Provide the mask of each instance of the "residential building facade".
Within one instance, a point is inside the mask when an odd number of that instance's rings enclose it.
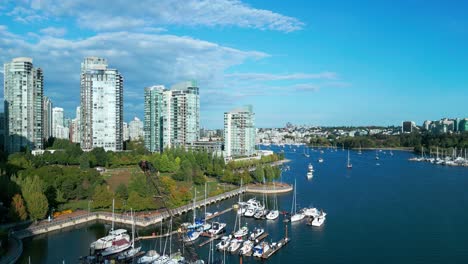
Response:
[[[143,123],[139,118],[135,117],[134,118],[131,122],[130,120],[128,127],[129,135],[130,140],[136,140],[143,139],[144,134],[143,129]]]
[[[251,105],[249,105],[224,113],[224,157],[228,158],[246,156],[252,156],[255,152],[255,143],[256,135],[255,122],[253,110]]]
[[[97,147],[101,147],[106,150],[117,151],[123,150],[123,76],[115,69],[108,69],[107,59],[95,57],[87,57],[81,65],[81,116],[80,120],[81,124],[81,147],[85,150],[90,150]]]
[[[6,150],[10,153],[21,151],[25,147],[32,149],[43,149],[43,73],[40,68],[34,68],[32,58],[19,57],[21,58],[15,58],[10,62],[4,64],[4,100],[5,124],[5,144]]]

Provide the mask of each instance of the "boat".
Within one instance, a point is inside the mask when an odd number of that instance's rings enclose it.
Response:
[[[245,217],[253,217],[255,213],[255,209],[251,207],[249,207],[244,214]]]
[[[152,263],[153,264],[164,264],[168,262],[169,260],[170,262],[170,260],[169,256],[165,255],[161,256],[157,259],[157,260]]]
[[[358,154],[361,155],[362,154],[361,145],[359,145],[359,149]]]
[[[222,250],[222,251],[226,250],[229,245],[231,240],[231,236],[224,236],[220,239],[222,240],[217,244],[216,243],[216,247],[218,250]]]
[[[241,246],[243,242],[243,241],[244,240],[235,238],[233,239],[232,239],[227,250],[228,251],[232,253],[236,252]]]
[[[306,175],[308,179],[312,179],[313,177],[313,173],[314,171],[313,166],[310,162],[308,166],[308,171]]]
[[[119,260],[126,260],[131,259],[141,252],[141,246],[139,247],[135,247],[135,224],[134,219],[133,212],[131,212],[132,224],[132,234],[131,249],[123,252],[118,255],[117,258]]]
[[[263,254],[268,251],[270,247],[268,243],[264,241],[260,243],[253,248],[253,256],[256,257],[262,257]]]
[[[203,220],[203,231],[207,231],[211,229],[211,224],[206,221],[207,214],[206,210],[207,204],[207,184],[205,181],[205,201],[204,212],[205,218]]]
[[[379,160],[378,152],[376,150],[376,155],[375,159],[378,160]]]
[[[200,233],[198,230],[198,229],[203,228],[203,221],[197,220],[196,217],[196,204],[195,206],[196,200],[196,190],[194,191],[193,210],[193,224],[188,227],[189,230],[186,235],[183,239],[184,242],[192,242],[198,239],[200,235]]]
[[[126,239],[122,238],[124,239],[116,240],[115,239],[112,243],[112,246],[107,248],[103,251],[100,254],[104,257],[119,253],[130,248],[131,247],[131,243]]]
[[[296,189],[296,181],[295,179],[294,191],[292,207],[291,212],[291,216],[290,221],[293,222],[299,221],[303,219],[306,216],[300,212],[297,212],[296,207],[297,207],[296,202],[297,204],[296,199],[297,199],[296,197],[297,193]]]
[[[226,223],[214,222],[213,222],[211,227],[212,228],[207,231],[213,235],[215,235],[219,234],[223,232],[226,226]]]
[[[240,256],[241,255],[245,255],[251,252],[253,248],[254,244],[254,242],[249,240],[246,240],[243,244],[239,251]]]
[[[257,210],[255,214],[254,213],[254,218],[257,219],[263,219],[268,212],[265,210]]]
[[[304,209],[303,210],[303,214],[308,217],[314,217],[318,216],[320,212],[319,212],[317,208],[306,208]]]
[[[308,171],[313,171],[313,166],[310,162],[308,166]]]
[[[310,154],[309,154],[307,150],[307,154],[306,152],[306,148],[308,150],[308,148],[306,147],[304,147],[304,151],[303,155],[308,158],[309,156],[310,158]]]
[[[320,157],[318,160],[319,163],[323,163],[324,159]]]
[[[253,241],[254,241],[259,237],[265,233],[265,230],[262,228],[255,228],[253,232],[250,234],[249,239]]]
[[[246,226],[242,226],[241,228],[234,233],[234,237],[242,237],[247,235],[248,233],[248,227]]]
[[[274,220],[278,218],[279,216],[278,204],[276,190],[276,185],[274,181],[273,183],[274,193],[273,206],[273,210],[270,210],[266,216],[265,216],[267,220]]]
[[[115,205],[115,201],[113,198],[112,205],[112,225],[108,235],[97,240],[91,243],[90,246],[91,250],[95,251],[98,250],[103,250],[107,248],[112,246],[114,241],[125,239],[128,241],[130,240],[130,236],[127,234],[127,230],[123,229],[120,229],[114,230],[114,221],[115,217],[114,212]]]
[[[350,169],[352,168],[352,164],[350,163],[350,159],[349,148],[348,150],[348,155],[347,164],[347,168]]]
[[[312,179],[313,177],[313,173],[310,171],[308,171],[306,175],[306,176],[308,179]]]
[[[317,227],[321,226],[324,222],[326,218],[326,215],[322,210],[319,215],[313,219],[312,224],[313,226],[317,226]]]
[[[279,216],[279,211],[277,210],[272,210],[266,215],[266,219],[269,220],[274,220],[278,218]]]
[[[153,250],[149,250],[146,254],[138,259],[137,263],[140,264],[148,263],[152,263],[157,260],[160,256],[157,252],[158,251]]]

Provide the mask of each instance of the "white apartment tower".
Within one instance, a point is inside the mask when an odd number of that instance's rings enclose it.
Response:
[[[241,156],[252,156],[255,152],[255,139],[256,133],[254,121],[254,114],[251,106],[249,105],[224,113],[224,154],[225,158],[229,158]]]
[[[134,118],[133,120],[129,122],[128,128],[129,136],[130,140],[135,140],[142,139],[143,137],[143,123],[139,118],[135,117]]]
[[[106,59],[95,57],[87,57],[81,65],[81,148],[88,150],[98,147],[102,147],[106,150],[117,151],[123,150],[123,76],[115,69],[109,69]]]
[[[164,86],[153,86],[145,89],[145,108],[144,131],[145,146],[150,151],[161,151],[166,148],[181,146],[185,147],[188,144],[198,140],[200,131],[200,108],[199,89],[194,81],[180,83],[173,86],[169,90],[164,88]]]
[[[53,137],[58,138],[63,138],[62,135],[62,133],[64,125],[64,112],[63,108],[58,107],[54,107],[52,110],[52,128],[53,126],[52,133]]]
[[[15,58],[10,62],[4,64],[4,100],[5,122],[5,148],[10,153],[21,151],[21,149],[27,146],[31,149],[43,149],[43,73],[41,69],[33,67],[32,58],[19,57],[21,58]]]

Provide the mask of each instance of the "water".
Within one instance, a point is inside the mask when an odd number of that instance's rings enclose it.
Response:
[[[308,226],[303,222],[288,224],[288,231],[292,241],[266,262],[271,263],[376,263],[468,263],[468,213],[466,209],[468,205],[468,168],[438,166],[426,163],[408,162],[411,153],[394,151],[394,155],[379,153],[380,160],[375,161],[375,151],[363,151],[362,156],[352,150],[350,154],[353,166],[351,170],[346,169],[347,152],[340,150],[333,152],[327,149],[323,155],[324,163],[318,163],[319,151],[311,151],[310,159],[302,155],[303,149],[297,147],[297,153],[286,147],[286,157],[292,161],[288,164],[292,170],[283,173],[282,180],[291,183],[297,178],[297,199],[299,207],[312,206],[325,209],[328,218],[321,228]],[[108,227],[103,224],[95,223],[68,230],[44,235],[25,240],[25,250],[20,263],[26,263],[30,256],[32,263],[76,263],[79,256],[88,254],[88,245],[97,238],[106,234]],[[264,226],[270,235],[267,240],[277,241],[284,236],[284,226],[281,215],[279,219],[273,222],[245,219],[251,229],[256,226]],[[278,196],[280,210],[291,211],[292,193]],[[212,212],[231,206],[238,199],[230,199],[207,209]],[[147,240],[142,242],[144,250],[159,249],[159,240]],[[222,216],[219,220],[228,222],[232,231],[236,212],[231,212]],[[312,181],[305,178],[308,162],[313,162],[315,172]],[[197,253],[206,260],[208,253],[208,246],[201,248],[196,246]],[[160,227],[153,227],[139,231],[140,236],[157,231]],[[238,256],[226,255],[227,263],[239,263]],[[243,263],[259,262],[251,258],[244,258]],[[219,252],[215,258],[224,258]],[[190,215],[186,215],[186,220],[192,219]],[[252,195],[247,195],[243,198],[248,199]]]

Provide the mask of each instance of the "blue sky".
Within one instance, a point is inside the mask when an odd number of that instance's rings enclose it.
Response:
[[[143,117],[143,88],[157,83],[169,86],[177,82],[191,79],[198,80],[201,96],[201,124],[206,128],[222,128],[223,112],[245,104],[252,104],[256,113],[256,122],[259,127],[279,127],[289,121],[298,124],[323,125],[387,125],[400,124],[402,120],[413,120],[420,124],[423,120],[447,117],[468,117],[468,1],[452,1],[403,0],[399,1],[348,1],[344,0],[310,1],[240,1],[236,0],[200,1],[140,0],[129,5],[129,1],[49,0],[18,1],[4,0],[0,2],[0,62],[6,62],[17,56],[33,57],[35,66],[43,68],[45,76],[45,94],[51,97],[55,106],[64,107],[68,116],[74,117],[74,110],[79,104],[79,64],[86,55],[107,57],[110,66],[121,71],[125,79],[125,120],[130,121],[134,116]]]

